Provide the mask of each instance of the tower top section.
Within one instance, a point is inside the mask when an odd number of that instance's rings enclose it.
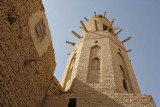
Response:
[[[125,49],[123,45],[123,43],[131,39],[131,37],[129,37],[122,41],[119,40],[117,35],[124,29],[120,29],[119,31],[115,31],[120,28],[118,27],[114,28],[113,25],[115,20],[114,18],[110,21],[104,16],[106,16],[106,12],[105,11],[104,15],[98,14],[97,15],[95,11],[94,14],[95,15],[91,17],[89,21],[85,16],[84,18],[87,22],[85,25],[82,20],[80,22],[82,26],[79,27],[83,29],[83,31],[81,35],[78,34],[74,31],[71,32],[79,39],[86,37],[89,38],[94,38],[98,36],[96,35],[92,35],[92,36],[89,34],[97,34],[97,33],[101,35],[98,37],[109,37],[115,40],[120,45]],[[74,46],[76,43],[71,42],[67,41],[65,42]],[[131,52],[131,50],[130,50],[126,52]]]
[[[110,21],[104,16],[100,14],[95,14],[97,15],[92,16],[90,20],[98,20],[102,23],[107,24],[105,25],[109,25]]]
[[[93,15],[89,21],[85,16],[84,18],[87,22],[87,23],[85,26],[81,20],[82,27],[80,28],[83,28],[86,32],[90,31],[88,32],[100,31],[104,31],[109,32],[116,36],[117,34],[115,32],[116,29],[120,29],[118,28],[113,28],[113,24],[115,19],[114,19],[111,21],[110,21],[105,17],[106,13],[106,11],[104,15],[98,14],[97,15],[95,11],[94,17]],[[123,29],[119,30],[122,31],[122,30]]]

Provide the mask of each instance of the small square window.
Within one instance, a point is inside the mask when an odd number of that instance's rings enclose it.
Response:
[[[44,39],[42,38],[44,38],[46,34],[45,29],[45,25],[43,21],[43,19],[41,19],[35,27],[36,32],[39,39],[42,40]]]
[[[108,26],[104,25],[103,26],[103,31],[106,30],[107,30]]]

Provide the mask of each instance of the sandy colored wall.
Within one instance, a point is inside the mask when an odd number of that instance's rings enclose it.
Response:
[[[55,98],[55,96],[58,96],[64,93],[64,91],[62,87],[57,80],[56,77],[52,77],[51,82],[50,80],[50,84],[48,88],[45,96],[42,102],[42,107],[54,107],[54,105],[58,103],[55,102],[59,102],[57,106],[58,107],[58,105],[64,104],[63,103],[63,99],[62,102],[59,98],[58,100],[53,98]]]
[[[52,45],[50,31],[49,31],[47,19],[45,18],[45,14],[43,6],[41,0],[1,0],[0,3],[0,60],[0,97],[0,105],[6,107],[12,106],[16,106],[20,107],[27,106],[37,107],[41,105],[43,98],[44,98],[49,86],[51,83],[56,64],[55,62],[54,51]],[[42,42],[38,41],[37,36],[35,33],[35,29],[36,21],[40,20],[42,17],[45,25],[46,34]],[[37,19],[33,19],[33,15],[35,18]]]
[[[151,96],[150,95],[134,94],[116,93],[112,93],[108,92],[104,94],[98,91],[93,88],[82,82],[77,79],[74,81],[78,81],[76,83],[82,84],[80,85],[84,87],[85,87],[86,90],[89,90],[84,93],[68,93],[56,96],[52,96],[48,97],[48,101],[45,106],[46,107],[68,107],[69,101],[71,99],[76,99],[76,107],[156,107],[156,106]]]
[[[64,89],[65,86],[65,91],[66,91],[70,89],[73,81],[77,74],[77,71],[79,63],[80,58],[81,50],[83,43],[84,39],[82,38],[78,40],[74,47],[73,47],[68,60],[67,63],[67,64],[64,71],[61,81],[61,85],[62,85]],[[71,61],[71,59],[72,59],[75,54],[75,59],[72,74],[71,72],[71,76],[70,80],[68,80],[68,76],[67,75],[69,74],[70,70],[69,69]],[[65,85],[66,83],[66,87]]]
[[[110,43],[109,41],[112,57],[112,62],[114,73],[115,80],[116,86],[116,88],[117,92],[124,93],[131,93],[140,94],[140,90],[135,76],[134,72],[132,68],[131,62],[126,51],[126,50],[122,44],[118,39],[110,39]],[[127,78],[127,83],[128,91],[127,91],[123,88],[123,84],[121,74],[122,73],[120,69],[120,65],[122,65],[123,66],[125,70],[125,74]],[[120,57],[120,55],[123,57],[124,61],[124,64],[121,63],[123,63],[122,59],[118,58]],[[120,54],[119,56],[119,52]]]

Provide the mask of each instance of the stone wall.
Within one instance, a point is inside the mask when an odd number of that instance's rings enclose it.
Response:
[[[26,106],[39,107],[42,103],[43,99],[45,96],[49,86],[51,84],[56,64],[55,61],[54,51],[52,45],[50,32],[48,27],[48,23],[46,19],[43,5],[41,0],[0,0],[0,89],[0,106],[4,107],[15,106],[21,107]],[[43,19],[44,27],[45,34],[43,31],[44,37],[41,42],[36,33],[34,25],[37,25],[36,21]],[[59,93],[56,90],[55,93]],[[39,16],[40,17],[36,17],[36,15]]]

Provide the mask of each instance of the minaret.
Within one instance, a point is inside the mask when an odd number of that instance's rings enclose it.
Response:
[[[78,81],[94,89],[103,93],[107,92],[128,93],[140,94],[139,86],[138,85],[132,68],[130,58],[129,60],[128,53],[132,50],[126,50],[124,46],[124,42],[128,41],[131,37],[129,37],[122,41],[119,40],[117,35],[123,30],[121,29],[116,32],[117,28],[113,28],[113,24],[115,20],[110,21],[105,17],[106,13],[106,11],[104,15],[99,15],[95,14],[89,21],[86,17],[84,19],[88,22],[85,26],[82,20],[80,22],[82,26],[79,27],[83,29],[82,36],[79,35],[74,31],[71,32],[80,39],[75,43],[71,43],[73,42],[66,41],[66,43],[73,45],[72,51],[69,54],[69,59],[67,64],[62,78],[61,83],[63,87],[66,91],[69,90],[73,92],[81,92],[86,91],[85,87],[82,86]]]
[[[82,20],[80,22],[82,26],[79,27],[83,29],[81,36],[74,31],[71,32],[79,39],[76,43],[67,41],[65,42],[73,46],[72,51],[67,55],[70,55],[62,78],[61,83],[65,91],[65,93],[59,96],[52,96],[51,105],[55,105],[55,107],[156,107],[151,95],[142,95],[141,93],[135,76],[131,64],[131,62],[128,56],[128,52],[130,52],[133,50],[126,50],[123,44],[132,38],[130,36],[121,42],[118,38],[118,34],[123,30],[115,31],[120,28],[113,28],[114,19],[110,21],[105,17],[106,11],[104,15],[99,15],[95,14],[89,21],[86,17],[84,19],[88,22],[85,26]]]

